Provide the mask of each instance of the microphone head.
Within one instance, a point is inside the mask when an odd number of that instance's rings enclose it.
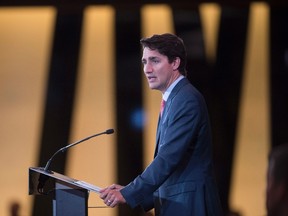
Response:
[[[106,134],[110,134],[114,133],[114,129],[108,129],[107,131],[106,129]]]

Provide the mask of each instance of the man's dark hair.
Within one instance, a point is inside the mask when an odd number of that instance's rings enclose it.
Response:
[[[276,182],[282,182],[288,185],[288,143],[286,143],[275,147],[271,152],[269,155],[269,163],[271,163],[273,164],[272,168],[271,173],[274,178]]]
[[[183,75],[185,76],[187,75],[186,66],[186,58],[187,56],[185,46],[182,39],[178,37],[175,35],[169,33],[165,33],[165,34],[158,35],[156,34],[151,37],[147,38],[141,38],[140,42],[144,50],[145,46],[146,47],[152,50],[157,50],[159,53],[168,57],[169,63],[172,63],[178,56],[180,59],[180,64],[178,68],[179,72]]]

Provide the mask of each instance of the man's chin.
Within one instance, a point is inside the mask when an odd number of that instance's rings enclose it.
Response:
[[[150,84],[149,83],[149,88],[153,90],[157,90],[158,89],[156,85]]]

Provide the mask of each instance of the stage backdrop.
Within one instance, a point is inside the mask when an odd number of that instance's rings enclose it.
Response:
[[[0,215],[7,216],[11,215],[11,208],[19,208],[20,216],[30,216],[33,196],[28,196],[28,167],[37,165],[39,147],[42,125],[48,72],[56,13],[55,7],[26,7],[14,8],[0,8],[0,142],[0,168],[1,172],[0,183],[1,194],[0,199]],[[269,87],[268,83],[269,57],[269,22],[269,7],[262,3],[253,3],[250,9],[244,71],[244,77],[241,95],[241,103],[233,172],[231,194],[231,207],[247,216],[259,216],[265,214],[265,178],[267,153],[269,149]],[[115,73],[113,64],[115,60],[114,31],[114,9],[108,5],[86,7],[84,14],[79,68],[74,113],[73,111],[71,143],[86,136],[111,128],[115,129]],[[116,181],[115,149],[116,145],[114,137],[112,135],[99,137],[68,151],[67,175],[93,183],[101,187],[108,185]],[[144,123],[144,159],[146,165],[152,160],[156,126],[161,95],[157,92],[149,90],[143,75]],[[155,33],[174,32],[171,8],[167,5],[147,5],[141,9],[142,28],[142,36],[148,36]],[[201,4],[199,8],[202,19],[207,58],[214,62],[217,49],[217,39],[219,15],[222,8],[216,4]],[[117,211],[106,208],[93,208],[89,210],[89,215],[115,215]],[[102,201],[95,195],[91,195],[88,206],[103,206]]]

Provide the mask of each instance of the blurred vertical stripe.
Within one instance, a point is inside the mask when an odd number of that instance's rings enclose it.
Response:
[[[114,85],[115,81],[114,62],[114,11],[112,7],[106,6],[92,6],[85,9],[83,23],[83,31],[80,54],[80,60],[75,103],[72,125],[72,133],[71,142],[75,141],[90,135],[104,131],[110,128],[114,128],[116,133],[109,135],[103,135],[92,139],[81,144],[81,146],[75,147],[69,150],[67,165],[67,175],[77,179],[80,179],[96,185],[100,187],[104,187],[116,182],[116,173],[115,166],[116,148],[115,143],[117,131],[115,127],[115,104]],[[115,215],[115,209],[108,208],[92,209],[89,209],[89,215]],[[102,200],[98,198],[98,195],[90,194],[88,206],[103,206]]]
[[[269,84],[269,9],[268,4],[263,3],[252,3],[249,20],[247,47],[244,69],[244,79],[243,81],[240,111],[236,144],[233,174],[232,179],[231,198],[230,202],[233,209],[237,209],[244,215],[250,216],[255,215],[265,215],[265,197],[267,158],[270,145],[270,135]]]
[[[30,215],[30,205],[33,197],[28,196],[28,167],[32,166],[36,166],[37,155],[39,148],[39,135],[41,131],[43,104],[45,100],[45,95],[47,72],[49,61],[54,20],[55,16],[55,10],[51,7],[25,7],[19,8],[0,8],[0,111],[1,115],[0,126],[0,159],[1,173],[0,183],[1,187],[0,210],[0,215],[9,215],[9,209],[11,204],[15,202],[20,204],[20,210],[19,214],[25,216]]]

